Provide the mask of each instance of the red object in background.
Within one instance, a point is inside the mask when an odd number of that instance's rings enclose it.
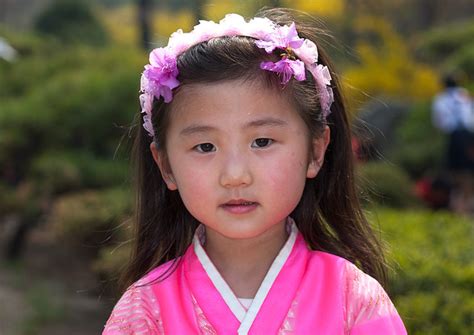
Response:
[[[428,178],[423,178],[416,182],[415,187],[415,194],[421,199],[426,200],[429,196],[429,194],[431,190],[431,181],[428,180]]]
[[[351,144],[352,150],[354,156],[357,161],[361,161],[365,160],[363,158],[361,147],[362,148],[361,144],[358,138],[354,136],[353,136],[351,140]]]
[[[434,209],[449,208],[450,194],[451,188],[448,182],[442,179],[438,178],[434,178],[424,177],[416,182],[415,187],[415,194],[432,208]]]

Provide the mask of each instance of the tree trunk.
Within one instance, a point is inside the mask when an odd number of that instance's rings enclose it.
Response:
[[[50,203],[48,202],[47,208],[41,208],[40,204],[33,200],[26,208],[22,209],[21,213],[18,219],[17,225],[11,237],[7,241],[5,252],[6,259],[11,260],[16,260],[20,258],[24,250],[25,250],[28,239],[28,237],[40,220],[50,208]]]
[[[138,0],[138,22],[140,29],[140,44],[142,48],[146,51],[150,50],[151,34],[151,23],[150,21],[152,9],[152,0]]]
[[[422,0],[418,2],[418,20],[419,28],[426,29],[434,25],[437,20],[438,9],[440,2],[436,0]]]
[[[204,19],[203,9],[204,1],[205,0],[196,0],[192,2],[192,8],[196,22],[197,24],[198,20]]]

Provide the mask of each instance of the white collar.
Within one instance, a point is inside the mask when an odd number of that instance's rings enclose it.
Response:
[[[239,300],[218,271],[208,256],[203,247],[205,240],[205,225],[200,225],[197,229],[193,240],[194,250],[198,259],[217,290],[234,315],[241,323],[237,334],[247,334],[272,286],[291,252],[295,243],[298,231],[294,220],[288,217],[286,224],[287,229],[289,233],[289,237],[273,262],[258,290],[248,310],[246,310]]]

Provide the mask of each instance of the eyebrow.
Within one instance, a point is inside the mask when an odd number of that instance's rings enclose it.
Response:
[[[281,119],[270,117],[264,118],[251,121],[243,125],[241,129],[264,127],[284,127],[288,125],[287,122]],[[218,130],[217,128],[212,126],[206,125],[193,124],[181,130],[180,135],[185,136],[201,133],[213,132]]]
[[[284,127],[288,125],[289,124],[285,121],[281,119],[270,117],[267,118],[259,119],[252,121],[249,122],[244,125],[243,128],[253,128],[265,126],[276,127]]]

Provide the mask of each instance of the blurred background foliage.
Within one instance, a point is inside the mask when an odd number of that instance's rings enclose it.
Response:
[[[389,293],[395,298],[394,302],[407,328],[409,334],[419,335],[424,334],[464,334],[472,328],[472,311],[474,307],[474,297],[472,293],[472,286],[474,275],[474,264],[472,260],[473,247],[472,242],[472,220],[465,218],[461,218],[451,213],[441,213],[418,209],[407,209],[403,211],[386,208],[378,208],[369,214],[371,221],[379,224],[385,238],[393,246],[388,257],[392,265],[392,279]]]
[[[379,224],[385,238],[392,247],[389,257],[394,269],[390,292],[411,334],[462,334],[472,325],[474,266],[472,258],[472,221],[448,212],[432,212],[415,195],[416,180],[441,170],[445,137],[431,126],[431,97],[441,89],[439,78],[444,73],[457,72],[471,93],[474,88],[474,22],[469,2],[460,0],[448,3],[418,0],[351,1],[347,0],[319,1],[199,1],[169,0],[154,3],[148,13],[152,37],[148,48],[164,45],[169,35],[177,29],[190,30],[199,18],[218,20],[226,13],[235,12],[248,16],[264,5],[280,5],[306,11],[322,19],[336,39],[325,43],[340,72],[348,104],[354,115],[371,121],[375,115],[392,122],[385,128],[371,129],[372,137],[383,131],[385,140],[372,156],[361,159],[357,167],[359,189],[375,225]],[[20,257],[28,231],[38,225],[47,226],[61,243],[92,246],[94,251],[88,259],[91,269],[101,279],[114,280],[128,257],[133,208],[129,169],[130,133],[137,124],[139,76],[148,54],[140,48],[140,27],[137,23],[137,4],[129,0],[103,0],[99,1],[57,0],[35,2],[44,4],[26,24],[18,9],[22,4],[27,8],[28,2],[23,0],[10,5],[10,16],[0,16],[0,36],[17,51],[14,61],[0,60],[0,217],[15,216],[19,228],[6,243],[4,250],[9,258]]]

